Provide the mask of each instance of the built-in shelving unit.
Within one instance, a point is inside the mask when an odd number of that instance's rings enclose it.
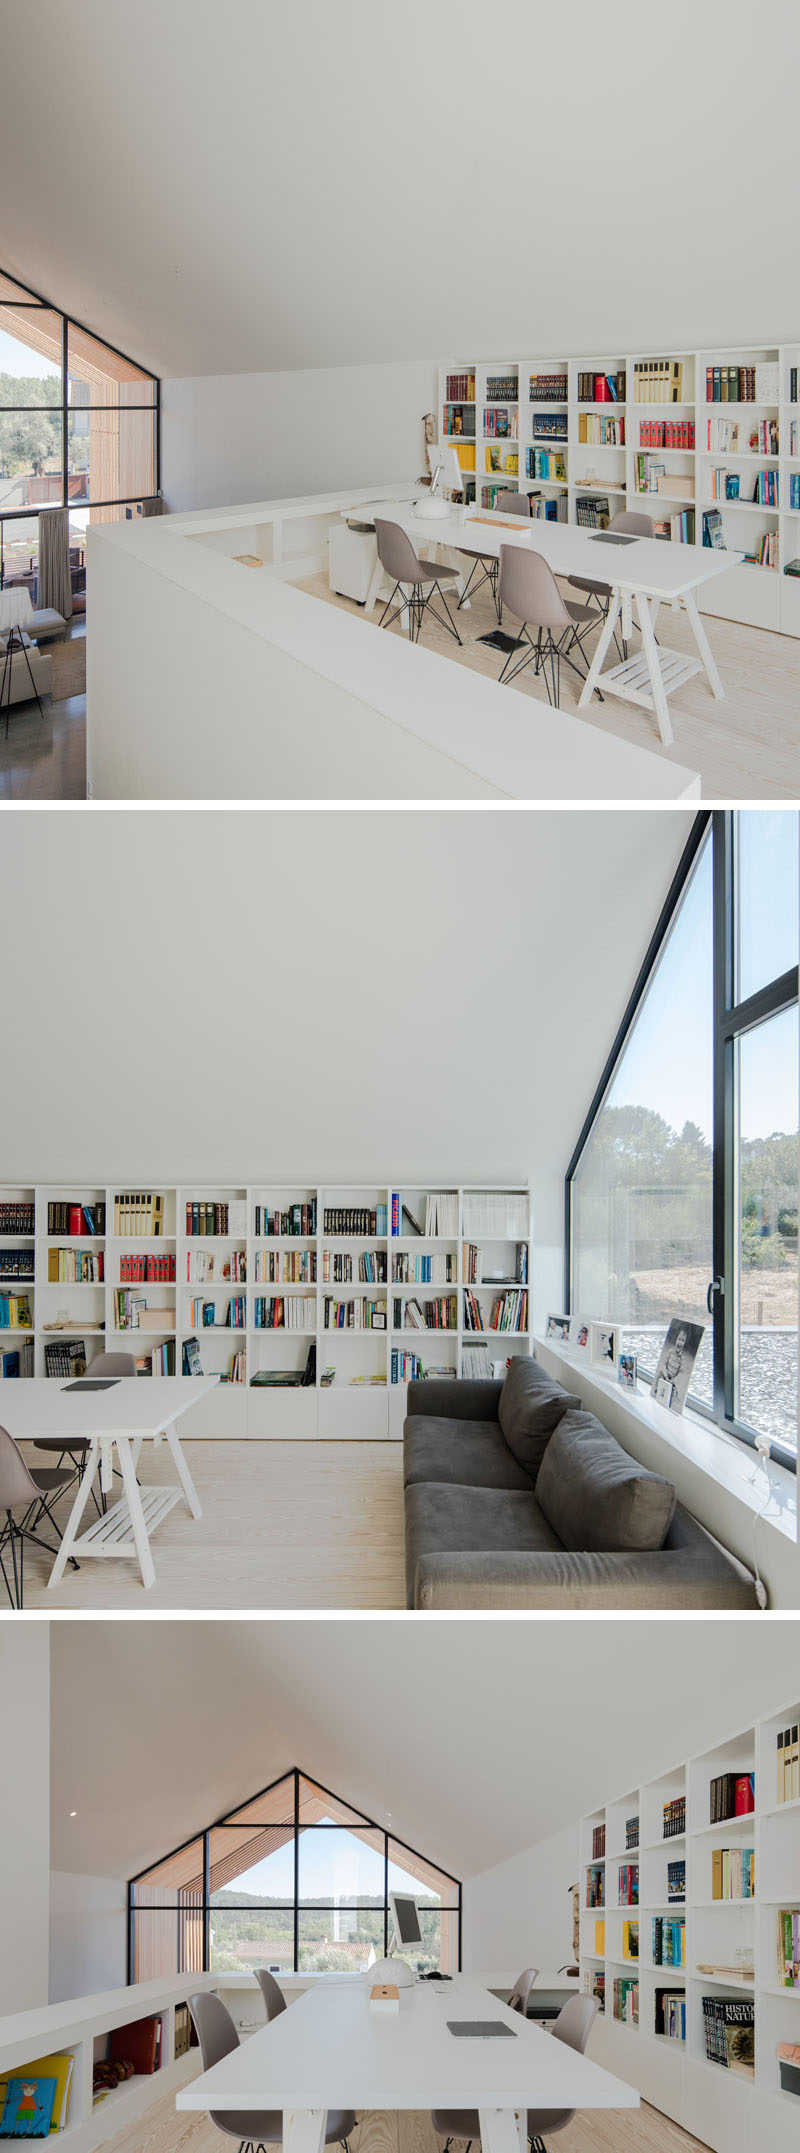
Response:
[[[129,1192],[116,1185],[74,1183],[0,1189],[0,1205],[27,1206],[28,1234],[0,1233],[10,1264],[23,1249],[32,1276],[16,1284],[29,1303],[31,1326],[4,1334],[0,1346],[17,1354],[19,1376],[49,1374],[47,1349],[59,1345],[89,1365],[101,1350],[132,1351],[142,1374],[215,1373],[221,1385],[193,1406],[184,1427],[193,1436],[401,1437],[410,1376],[501,1373],[510,1354],[530,1352],[531,1205],[527,1185],[322,1185],[265,1181],[249,1185],[192,1183]]]
[[[466,498],[493,509],[500,490],[528,492],[535,514],[584,524],[603,523],[623,508],[640,508],[652,516],[665,539],[703,542],[704,514],[713,513],[722,543],[749,556],[706,590],[700,601],[705,611],[800,636],[800,577],[783,572],[800,557],[800,343],[652,354],[639,352],[485,362],[439,369],[439,436],[452,439],[456,407],[446,390],[460,374],[475,385],[474,402],[461,408],[459,423],[471,428]],[[517,398],[493,403],[491,391],[506,377],[517,382]],[[759,478],[776,493],[773,501],[755,499]],[[757,558],[770,540],[774,566]],[[746,384],[747,401],[727,393]],[[555,387],[551,396],[541,394],[549,376]]]
[[[154,1981],[60,2004],[24,2011],[4,2020],[0,2029],[0,2073],[4,2078],[21,2074],[40,2059],[52,2055],[73,2056],[65,2126],[56,2135],[64,2153],[88,2153],[142,2117],[153,2101],[177,2090],[198,2072],[198,2050],[184,2046],[188,1994],[218,1987],[219,1976],[195,1973],[172,1982]],[[93,2103],[93,2068],[107,2053],[110,2034],[149,2015],[161,2020],[161,2035],[158,2066],[153,2073],[136,2073]],[[179,2035],[177,2017],[185,2023]]]
[[[604,2009],[592,2042],[596,2060],[636,2086],[645,2098],[719,2153],[788,2153],[798,2145],[800,2098],[782,2090],[776,2050],[781,2043],[800,2042],[800,1988],[779,1987],[777,1976],[778,1911],[800,1904],[800,1799],[778,1801],[778,1735],[800,1719],[797,1697],[783,1712],[774,1713],[584,1817],[580,1824],[581,1978],[585,1992],[604,1993]],[[755,2068],[751,2074],[708,2060],[702,2001],[709,1996],[730,2002],[743,1997],[754,2003]],[[715,1897],[714,1855],[724,1850],[752,1850],[755,1887],[752,1897]],[[754,1811],[711,1823],[712,1783],[725,1775],[754,1776]],[[685,1923],[684,1965],[655,1962],[653,1921],[670,1923],[683,1916]],[[685,2038],[666,2035],[658,2002],[664,1991],[685,1997]],[[615,1984],[635,1982],[637,1992],[626,2018],[613,2014]],[[625,1901],[622,1873],[625,1864],[638,1866],[638,1894],[635,1910]],[[638,1960],[625,1956],[624,1924],[633,1915],[639,1926]],[[666,1834],[665,1811],[685,1801],[684,1830]],[[669,1866],[685,1862],[684,1899],[670,1894]],[[638,1817],[638,1849],[627,1850],[626,1823]],[[701,1965],[722,1969],[719,1974],[700,1973]],[[603,1904],[586,1904],[601,1891]]]

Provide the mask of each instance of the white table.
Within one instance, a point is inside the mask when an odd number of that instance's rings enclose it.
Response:
[[[121,1378],[104,1390],[85,1391],[53,1379],[36,1378],[3,1385],[2,1421],[17,1442],[55,1436],[68,1449],[77,1436],[91,1438],[85,1467],[47,1587],[58,1585],[70,1558],[131,1557],[138,1559],[143,1585],[150,1588],[156,1580],[149,1536],[182,1498],[193,1517],[199,1518],[203,1513],[178,1439],[177,1424],[189,1406],[216,1386],[218,1377],[183,1377]],[[164,1436],[176,1467],[178,1486],[139,1486],[136,1471],[142,1443],[157,1440]],[[81,1521],[97,1478],[104,1494],[111,1492],[115,1450],[123,1485],[123,1496],[82,1532]]]
[[[702,670],[715,699],[723,699],[724,691],[698,610],[697,590],[745,558],[738,552],[637,537],[618,545],[600,534],[575,525],[502,515],[499,511],[453,509],[447,517],[429,520],[415,515],[412,503],[380,503],[383,515],[402,524],[417,549],[435,546],[465,552],[498,555],[503,544],[517,544],[544,555],[556,576],[576,575],[609,584],[612,594],[608,612],[578,704],[583,710],[599,688],[653,711],[657,719],[663,745],[674,742],[667,697]],[[655,643],[655,627],[661,605],[687,613],[698,655],[694,657]],[[625,639],[631,636],[634,606],[641,631],[642,649],[604,672],[603,667],[618,621]],[[355,512],[363,522],[370,520],[370,507],[360,504]],[[369,611],[376,593],[370,593],[364,610]]]
[[[370,1976],[362,1975],[327,1988],[319,1986],[177,2094],[180,2110],[283,2110],[283,2153],[322,2153],[328,2109],[384,2110],[479,2109],[483,2153],[526,2153],[526,2108],[583,2109],[637,2108],[640,2098],[634,2090],[515,2012],[489,1992],[488,1977],[459,1975],[451,1981],[422,1982],[400,1992],[399,2013],[377,2015],[369,2010]],[[450,2020],[503,2020],[513,2029],[516,2039],[457,2038],[447,2030]]]

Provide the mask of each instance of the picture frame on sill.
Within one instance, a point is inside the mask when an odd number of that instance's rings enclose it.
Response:
[[[621,1342],[621,1331],[619,1325],[609,1322],[592,1322],[590,1326],[590,1356],[592,1364],[604,1368],[613,1375],[616,1371]]]
[[[562,1345],[568,1345],[570,1341],[570,1328],[571,1320],[568,1315],[548,1314],[546,1322],[546,1338]]]
[[[570,1342],[575,1350],[585,1354],[589,1354],[591,1326],[588,1320],[579,1316],[571,1320]]]
[[[679,1414],[683,1412],[686,1398],[705,1327],[677,1317],[670,1321],[651,1387],[651,1395],[669,1410]]]
[[[637,1384],[637,1358],[635,1354],[627,1352],[620,1352],[618,1360],[618,1381],[621,1387],[635,1392]]]

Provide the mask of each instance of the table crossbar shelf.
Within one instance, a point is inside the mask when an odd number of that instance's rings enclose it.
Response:
[[[654,709],[655,702],[649,665],[645,651],[641,649],[615,667],[603,671],[599,676],[603,692],[612,692],[620,698]],[[657,660],[665,695],[673,693],[693,676],[703,671],[702,661],[685,653],[658,646]]]
[[[95,1521],[70,1547],[70,1554],[80,1558],[136,1555],[135,1532],[127,1500],[124,1495],[104,1514]],[[182,1498],[180,1487],[139,1486],[139,1493],[145,1528],[149,1536]]]

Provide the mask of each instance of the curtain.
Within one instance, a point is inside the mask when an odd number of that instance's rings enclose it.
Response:
[[[38,559],[37,604],[39,609],[52,607],[68,620],[73,610],[69,557],[68,512],[66,508],[54,508],[41,512],[38,519]]]

